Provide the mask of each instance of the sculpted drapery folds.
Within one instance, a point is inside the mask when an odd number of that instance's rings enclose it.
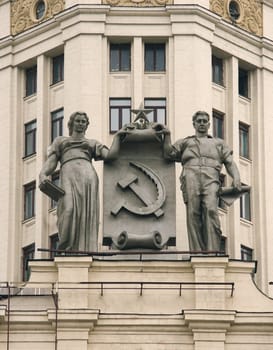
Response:
[[[64,196],[59,199],[57,210],[57,215],[58,219],[57,223],[60,242],[58,248],[61,250],[70,250],[97,251],[97,241],[99,221],[99,204],[98,181],[97,174],[92,164],[92,160],[107,160],[114,159],[119,147],[119,134],[117,133],[113,140],[110,150],[107,147],[96,140],[85,138],[85,132],[89,123],[88,116],[83,112],[76,112],[71,115],[68,123],[69,133],[69,137],[63,136],[57,137],[53,142],[49,149],[48,158],[43,167],[40,174],[40,187],[42,190],[48,176],[54,172],[59,161],[60,163],[60,186],[65,192]]]

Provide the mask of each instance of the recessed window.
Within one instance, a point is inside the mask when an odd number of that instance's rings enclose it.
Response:
[[[35,8],[35,16],[37,20],[41,19],[45,14],[45,7],[46,9],[45,2],[43,0],[39,0],[37,3],[36,7]]]
[[[59,254],[55,252],[52,252],[52,250],[56,250],[58,249],[59,239],[58,233],[55,234],[51,236],[50,237],[50,250],[51,250],[50,254],[50,258],[53,258]]]
[[[52,58],[52,84],[55,84],[59,82],[64,80],[64,56],[63,54]]]
[[[250,192],[245,192],[240,198],[240,216],[241,218],[246,220],[251,221],[251,205]]]
[[[145,71],[148,72],[158,72],[165,71],[165,43],[157,44],[152,44],[146,43],[145,46]]]
[[[110,71],[113,72],[126,71],[130,71],[131,69],[131,46],[129,43],[119,44],[115,44],[111,43],[110,46]]]
[[[248,98],[249,96],[249,71],[241,68],[239,68],[239,71],[238,76],[239,74],[238,81],[239,85],[238,87],[239,91],[239,95]]]
[[[30,276],[29,260],[30,260],[34,259],[35,253],[35,243],[23,248],[23,274],[22,272],[23,281],[28,281]]]
[[[35,94],[37,91],[37,67],[36,65],[32,67],[25,70],[25,74],[26,90],[26,97]]]
[[[227,241],[226,237],[222,236],[221,235],[220,244],[220,252],[224,253],[225,255],[227,252]]]
[[[36,120],[35,120],[25,124],[25,156],[29,156],[36,153],[36,124],[37,126]]]
[[[212,56],[212,82],[213,82],[219,85],[224,85],[224,81],[223,64],[223,59],[217,57],[213,55]]]
[[[131,118],[130,117],[131,103],[131,99],[129,98],[120,99],[116,98],[110,98],[110,104],[109,108],[110,112],[110,132],[113,133],[119,130],[120,129],[126,124],[130,123]]]
[[[249,145],[249,126],[243,123],[239,123],[239,154],[240,156],[248,159],[250,158]]]
[[[214,137],[224,139],[224,114],[217,111],[213,110],[213,135]]]
[[[56,137],[64,135],[63,134],[63,126],[64,112],[63,108],[62,108],[51,113],[51,141],[53,141]]]
[[[164,98],[155,98],[157,99],[149,98],[145,98],[144,101],[144,107],[148,109],[152,109],[153,111],[147,114],[147,117],[150,122],[153,122],[162,124],[166,124],[166,99]]]
[[[229,6],[229,12],[230,18],[234,21],[238,20],[240,16],[240,7],[237,1],[230,1]]]
[[[252,261],[253,259],[253,249],[250,248],[243,245],[241,245],[241,260],[246,261]]]
[[[31,218],[35,216],[35,198],[36,186],[36,182],[34,181],[30,183],[25,185],[24,186],[24,219],[26,220]]]

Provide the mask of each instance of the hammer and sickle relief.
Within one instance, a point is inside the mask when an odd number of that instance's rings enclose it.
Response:
[[[111,210],[111,214],[117,216],[121,209],[123,208],[132,213],[138,215],[142,216],[154,214],[156,218],[160,218],[165,213],[161,208],[165,201],[166,197],[166,192],[164,184],[160,178],[152,169],[145,165],[141,163],[137,162],[130,162],[129,164],[133,167],[139,170],[148,177],[151,181],[156,187],[157,193],[157,197],[153,202],[150,198],[145,190],[141,186],[137,185],[138,177],[134,174],[129,174],[124,178],[116,183],[116,184],[124,190],[128,188],[145,204],[145,206],[139,207],[131,204],[124,200],[119,203]]]

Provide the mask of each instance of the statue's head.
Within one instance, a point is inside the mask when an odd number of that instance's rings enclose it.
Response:
[[[197,111],[193,116],[192,118],[193,124],[194,129],[196,130],[196,134],[201,136],[202,135],[207,135],[210,124],[209,119],[210,121],[210,117],[208,113],[204,111]]]
[[[73,132],[73,127],[74,121],[75,119],[78,115],[83,116],[85,117],[87,124],[86,122],[86,127],[85,131],[86,130],[89,124],[89,118],[85,112],[81,111],[77,111],[71,114],[68,122],[69,136],[71,136]]]

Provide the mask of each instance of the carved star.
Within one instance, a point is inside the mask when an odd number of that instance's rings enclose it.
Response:
[[[139,107],[139,109],[131,109],[132,114],[133,113],[137,115],[136,116],[134,122],[136,122],[139,118],[143,118],[149,122],[148,117],[147,119],[147,114],[148,114],[154,111],[154,109],[147,109],[143,108],[143,104],[141,103]]]

